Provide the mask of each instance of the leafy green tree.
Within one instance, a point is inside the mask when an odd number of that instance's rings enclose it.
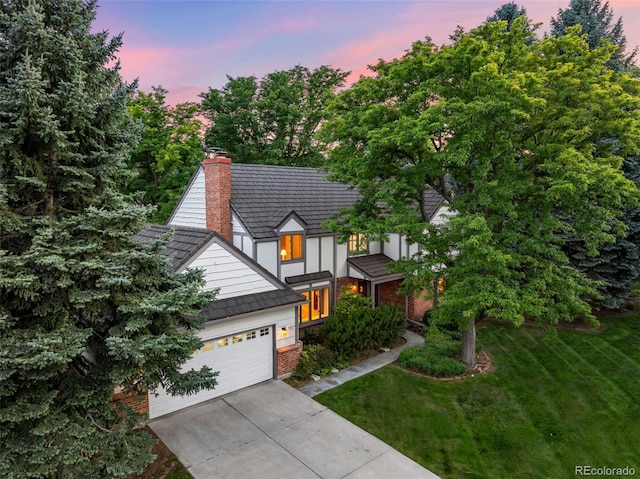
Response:
[[[598,281],[600,296],[592,301],[595,306],[613,309],[618,308],[629,297],[631,285],[640,277],[640,207],[625,207],[623,220],[627,229],[624,237],[619,237],[616,242],[603,244],[599,249],[597,255],[589,254],[583,242],[574,235],[567,235],[564,249],[572,264],[592,279]],[[603,6],[600,0],[572,0],[568,8],[559,12],[557,17],[551,20],[553,34],[560,36],[565,34],[569,26],[580,25],[587,36],[590,48],[595,48],[604,40],[608,40],[618,48],[607,65],[619,72],[632,71],[637,53],[637,46],[629,55],[624,51],[627,43],[623,30],[622,17],[613,24],[613,14],[607,1]],[[625,159],[623,170],[626,176],[640,187],[640,156],[631,156]],[[616,140],[612,138],[604,140],[616,146]]]
[[[91,33],[97,2],[78,0],[5,0],[0,3],[0,444],[0,476],[8,478],[118,477],[136,471],[152,460],[150,436],[134,430],[141,420],[128,406],[111,402],[115,387],[141,392],[161,384],[180,394],[215,386],[215,373],[207,370],[178,373],[178,368],[201,343],[192,329],[200,325],[197,314],[212,296],[200,293],[201,275],[194,272],[183,275],[173,274],[169,260],[161,254],[163,244],[145,245],[135,243],[132,237],[144,224],[148,208],[133,203],[118,191],[127,178],[126,158],[135,140],[135,128],[125,111],[134,87],[123,84],[114,60],[122,37],[109,38],[107,32]],[[187,331],[179,334],[176,325],[183,325]]]
[[[314,137],[317,128],[325,118],[325,104],[335,96],[336,89],[342,86],[348,73],[324,65],[311,71],[307,67],[297,66],[289,70],[269,73],[260,80],[253,76],[229,78],[227,84],[221,89],[211,89],[202,95],[202,109],[212,123],[206,134],[207,145],[224,148],[236,162],[299,166],[319,166],[323,159]]]
[[[613,13],[607,0],[603,5],[601,0],[571,0],[568,9],[559,9],[557,17],[551,19],[551,34],[561,36],[567,33],[569,27],[580,25],[583,33],[587,35],[587,40],[590,48],[597,48],[603,40],[607,40],[618,48],[612,55],[608,65],[616,71],[627,71],[633,67],[638,50],[637,46],[630,53],[626,53],[627,40],[624,34],[622,16],[614,22]]]
[[[618,216],[622,206],[637,200],[638,190],[621,172],[622,154],[638,150],[638,80],[612,72],[606,65],[614,49],[606,46],[591,50],[574,28],[561,38],[549,37],[528,45],[528,24],[517,18],[508,30],[505,22],[488,23],[468,33],[458,30],[452,37],[452,45],[437,48],[429,41],[416,42],[404,57],[372,67],[377,76],[363,79],[341,94],[332,106],[333,116],[321,131],[322,138],[330,147],[329,167],[332,177],[359,187],[363,199],[336,218],[330,226],[345,234],[356,229],[383,236],[384,231],[399,231],[421,247],[420,254],[396,264],[396,271],[405,273],[405,289],[423,291],[443,275],[447,284],[433,320],[458,324],[463,333],[462,360],[469,365],[475,362],[475,322],[487,316],[520,324],[529,317],[548,324],[572,320],[579,315],[594,320],[584,298],[595,294],[594,285],[567,262],[557,233],[574,231],[592,251],[623,228]],[[454,215],[442,229],[428,223],[423,200],[427,188],[433,188],[447,200]],[[563,222],[556,213],[558,209],[574,217],[573,223]],[[617,137],[619,147],[600,140]]]
[[[139,91],[129,104],[129,114],[142,125],[141,139],[129,160],[129,167],[136,175],[127,186],[128,192],[143,191],[145,203],[156,206],[152,219],[156,223],[165,223],[173,210],[191,176],[203,157],[202,141],[203,125],[197,118],[199,104],[188,102],[179,104],[174,107],[166,104],[167,91],[161,87],[154,87],[152,93],[146,93]]]

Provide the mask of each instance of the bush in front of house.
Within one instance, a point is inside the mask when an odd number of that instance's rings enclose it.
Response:
[[[328,318],[321,328],[320,333],[324,339],[327,347],[342,357],[349,359],[368,349],[376,349],[382,346],[391,346],[400,336],[406,327],[406,318],[402,310],[393,305],[389,304],[374,308],[371,299],[355,293],[344,292],[336,306],[334,315]]]
[[[321,376],[329,374],[333,368],[340,369],[346,367],[346,362],[340,359],[334,352],[322,345],[304,345],[297,365],[291,376],[297,379],[307,379],[312,373]]]
[[[433,314],[437,306],[432,307],[432,308],[425,311],[422,318],[422,322],[427,328],[433,325],[437,325],[439,329],[448,331],[453,332],[460,332],[458,324],[454,322],[450,322],[446,323],[442,322],[442,319],[434,321]]]
[[[416,346],[408,348],[401,352],[398,361],[404,368],[415,370],[437,377],[448,377],[463,374],[466,370],[466,366],[453,358],[460,349],[460,343],[453,338],[448,332],[440,330],[433,325],[427,331],[424,346]]]
[[[407,327],[407,322],[405,313],[397,306],[389,303],[378,307],[372,311],[372,321],[369,326],[373,344],[373,348],[378,348],[384,346],[390,347],[398,340]]]

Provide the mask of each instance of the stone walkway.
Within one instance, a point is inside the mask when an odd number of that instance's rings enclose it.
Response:
[[[326,376],[318,381],[307,384],[297,389],[311,398],[323,392],[336,387],[352,379],[362,376],[389,364],[396,361],[401,351],[409,347],[424,344],[424,337],[406,329],[402,336],[407,341],[403,345],[363,361],[331,375]]]

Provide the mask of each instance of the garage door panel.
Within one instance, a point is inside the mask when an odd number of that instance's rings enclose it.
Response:
[[[203,365],[209,366],[212,370],[220,372],[217,378],[218,385],[212,390],[202,391],[194,395],[173,397],[162,388],[158,388],[156,397],[152,391],[149,395],[149,417],[154,418],[234,391],[273,378],[273,340],[272,327],[263,327],[254,330],[205,341],[201,350],[194,353],[193,357],[183,365],[182,370],[200,369]]]

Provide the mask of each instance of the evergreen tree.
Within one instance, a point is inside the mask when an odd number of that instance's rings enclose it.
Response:
[[[613,13],[607,0],[603,5],[601,0],[571,0],[568,9],[559,9],[557,17],[551,19],[551,34],[558,36],[566,34],[568,28],[577,25],[581,25],[583,33],[587,35],[587,41],[591,49],[596,48],[605,38],[618,48],[607,65],[617,71],[626,71],[632,68],[638,51],[637,47],[630,53],[625,52],[627,41],[623,31],[622,16],[614,24]]]
[[[506,29],[510,30],[515,20],[520,18],[524,25],[526,25],[529,31],[528,37],[525,41],[528,45],[534,42],[536,37],[534,32],[540,26],[531,23],[527,15],[526,9],[517,5],[514,1],[501,5],[492,15],[487,18],[486,22],[506,21],[507,23]]]
[[[134,430],[141,418],[125,405],[111,403],[115,387],[138,392],[162,384],[177,393],[190,393],[215,384],[215,373],[207,370],[178,373],[178,368],[200,344],[193,329],[201,324],[196,315],[212,297],[199,292],[202,278],[197,272],[177,276],[161,253],[163,244],[143,245],[133,242],[132,235],[143,227],[148,208],[136,205],[117,191],[127,179],[126,158],[137,136],[125,109],[134,89],[122,83],[115,57],[122,40],[119,36],[109,39],[106,32],[90,33],[97,2],[80,0],[3,0],[0,4],[0,439],[0,476],[9,478],[72,477],[117,477],[140,469],[151,460],[151,438]],[[186,333],[178,333],[176,323],[185,327]]]
[[[640,277],[640,209],[636,207],[625,208],[623,219],[627,229],[624,237],[618,237],[615,242],[604,244],[599,250],[597,255],[589,254],[584,243],[574,235],[566,235],[564,249],[572,264],[590,278],[599,282],[598,289],[602,297],[593,301],[594,306],[616,309],[629,297],[631,284]],[[571,0],[569,8],[559,10],[557,18],[551,19],[552,33],[558,36],[565,35],[568,27],[580,25],[591,49],[596,48],[605,38],[618,48],[608,63],[611,68],[620,73],[633,69],[634,63],[637,53],[637,46],[629,55],[624,51],[627,43],[623,30],[622,17],[613,23],[613,14],[607,1],[603,6],[600,0]],[[626,158],[623,167],[624,175],[640,187],[640,156]],[[605,139],[612,144],[617,144],[615,139]]]

